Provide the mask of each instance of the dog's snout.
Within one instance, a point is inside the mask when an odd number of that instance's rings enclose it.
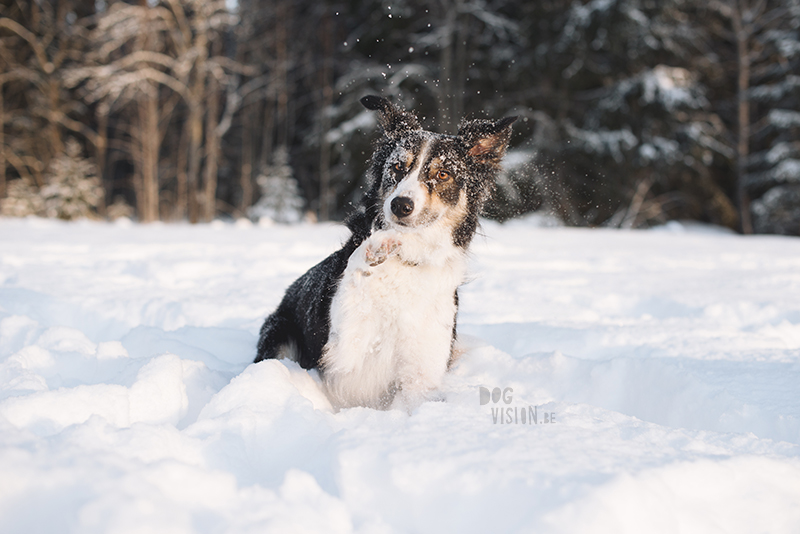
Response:
[[[410,198],[406,197],[395,197],[391,202],[391,210],[394,215],[399,218],[403,218],[409,216],[413,212],[414,208],[414,202]]]

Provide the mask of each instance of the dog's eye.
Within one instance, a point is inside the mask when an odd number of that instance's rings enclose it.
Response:
[[[404,170],[404,166],[399,162],[398,162],[393,165],[393,170],[398,174],[403,172]]]
[[[451,173],[445,170],[439,170],[436,175],[436,179],[443,182],[449,180],[451,177]]]

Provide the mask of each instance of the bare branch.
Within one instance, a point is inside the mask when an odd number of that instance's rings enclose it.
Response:
[[[57,122],[66,128],[72,131],[80,134],[85,137],[96,149],[101,142],[100,136],[85,124],[72,119],[62,112],[57,110],[51,113],[51,119]]]
[[[263,75],[249,81],[238,89],[237,91],[229,92],[227,96],[227,100],[224,114],[216,128],[216,135],[220,138],[227,132],[231,125],[233,117],[240,107],[243,100],[246,96],[268,84],[271,79],[270,75]]]
[[[44,48],[33,33],[28,30],[15,21],[4,17],[0,19],[0,28],[5,28],[15,33],[25,40],[30,45],[36,56],[40,66],[44,72],[49,74],[54,71],[54,65],[48,59]]]

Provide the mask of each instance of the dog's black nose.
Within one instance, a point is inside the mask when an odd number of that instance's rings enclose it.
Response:
[[[397,197],[392,200],[391,205],[391,210],[394,215],[399,218],[403,218],[408,216],[412,213],[414,209],[414,205],[413,201],[409,198],[405,197]]]

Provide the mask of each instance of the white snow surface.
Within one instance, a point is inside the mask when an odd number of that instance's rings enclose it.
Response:
[[[485,222],[472,248],[471,281],[462,288],[459,324],[461,357],[446,378],[439,401],[425,403],[411,413],[354,408],[334,413],[319,388],[318,376],[286,361],[252,363],[259,326],[295,278],[338,247],[348,232],[336,225],[254,227],[248,223],[197,225],[70,223],[36,219],[0,219],[0,533],[15,533],[525,532],[546,533],[800,533],[800,238],[746,237],[674,223],[654,232],[536,227],[535,218],[501,225]],[[511,391],[481,406],[480,387]]]

